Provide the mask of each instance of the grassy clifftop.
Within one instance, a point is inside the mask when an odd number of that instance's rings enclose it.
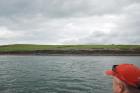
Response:
[[[4,45],[0,46],[0,53],[1,55],[5,54],[16,55],[68,55],[66,54],[71,55],[140,55],[140,45],[40,45],[24,44],[16,44],[12,45]]]
[[[42,50],[60,50],[65,49],[69,50],[73,49],[77,50],[88,49],[126,49],[124,50],[132,49],[140,49],[140,45],[39,45],[25,44],[15,44],[13,45],[1,45],[0,48],[1,53],[3,51],[27,51]]]
[[[116,49],[127,50],[138,49],[138,50],[140,49],[140,45],[40,45],[24,44],[16,44],[12,45],[1,45],[0,48],[0,52],[4,52],[19,51],[29,51],[44,50],[86,50],[90,49],[88,50],[95,49]]]

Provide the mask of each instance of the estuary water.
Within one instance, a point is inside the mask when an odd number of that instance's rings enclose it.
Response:
[[[112,79],[104,74],[104,70],[111,69],[112,65],[122,63],[132,63],[140,66],[140,57],[138,56],[0,56],[0,93],[112,93]]]

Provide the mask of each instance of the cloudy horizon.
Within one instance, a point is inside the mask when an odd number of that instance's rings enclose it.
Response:
[[[0,45],[7,44],[140,44],[140,7],[140,0],[84,0],[9,0],[0,0]]]

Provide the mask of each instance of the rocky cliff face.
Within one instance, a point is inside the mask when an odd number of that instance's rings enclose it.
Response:
[[[118,49],[74,49],[76,50],[72,49],[60,49],[62,50],[58,49],[60,50],[43,50],[27,51],[18,51],[4,52],[0,52],[1,55],[8,54],[13,55],[11,54],[20,55],[140,55],[140,49],[128,49],[126,50],[122,49],[124,50]]]

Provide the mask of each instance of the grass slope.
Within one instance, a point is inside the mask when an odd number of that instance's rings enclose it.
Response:
[[[65,50],[73,50],[73,49],[77,50],[92,49],[119,49],[123,50],[136,49],[140,49],[140,45],[40,45],[24,44],[16,44],[12,45],[1,45],[0,48],[0,52],[5,52],[20,51],[29,51],[44,50],[62,50],[60,49]]]

